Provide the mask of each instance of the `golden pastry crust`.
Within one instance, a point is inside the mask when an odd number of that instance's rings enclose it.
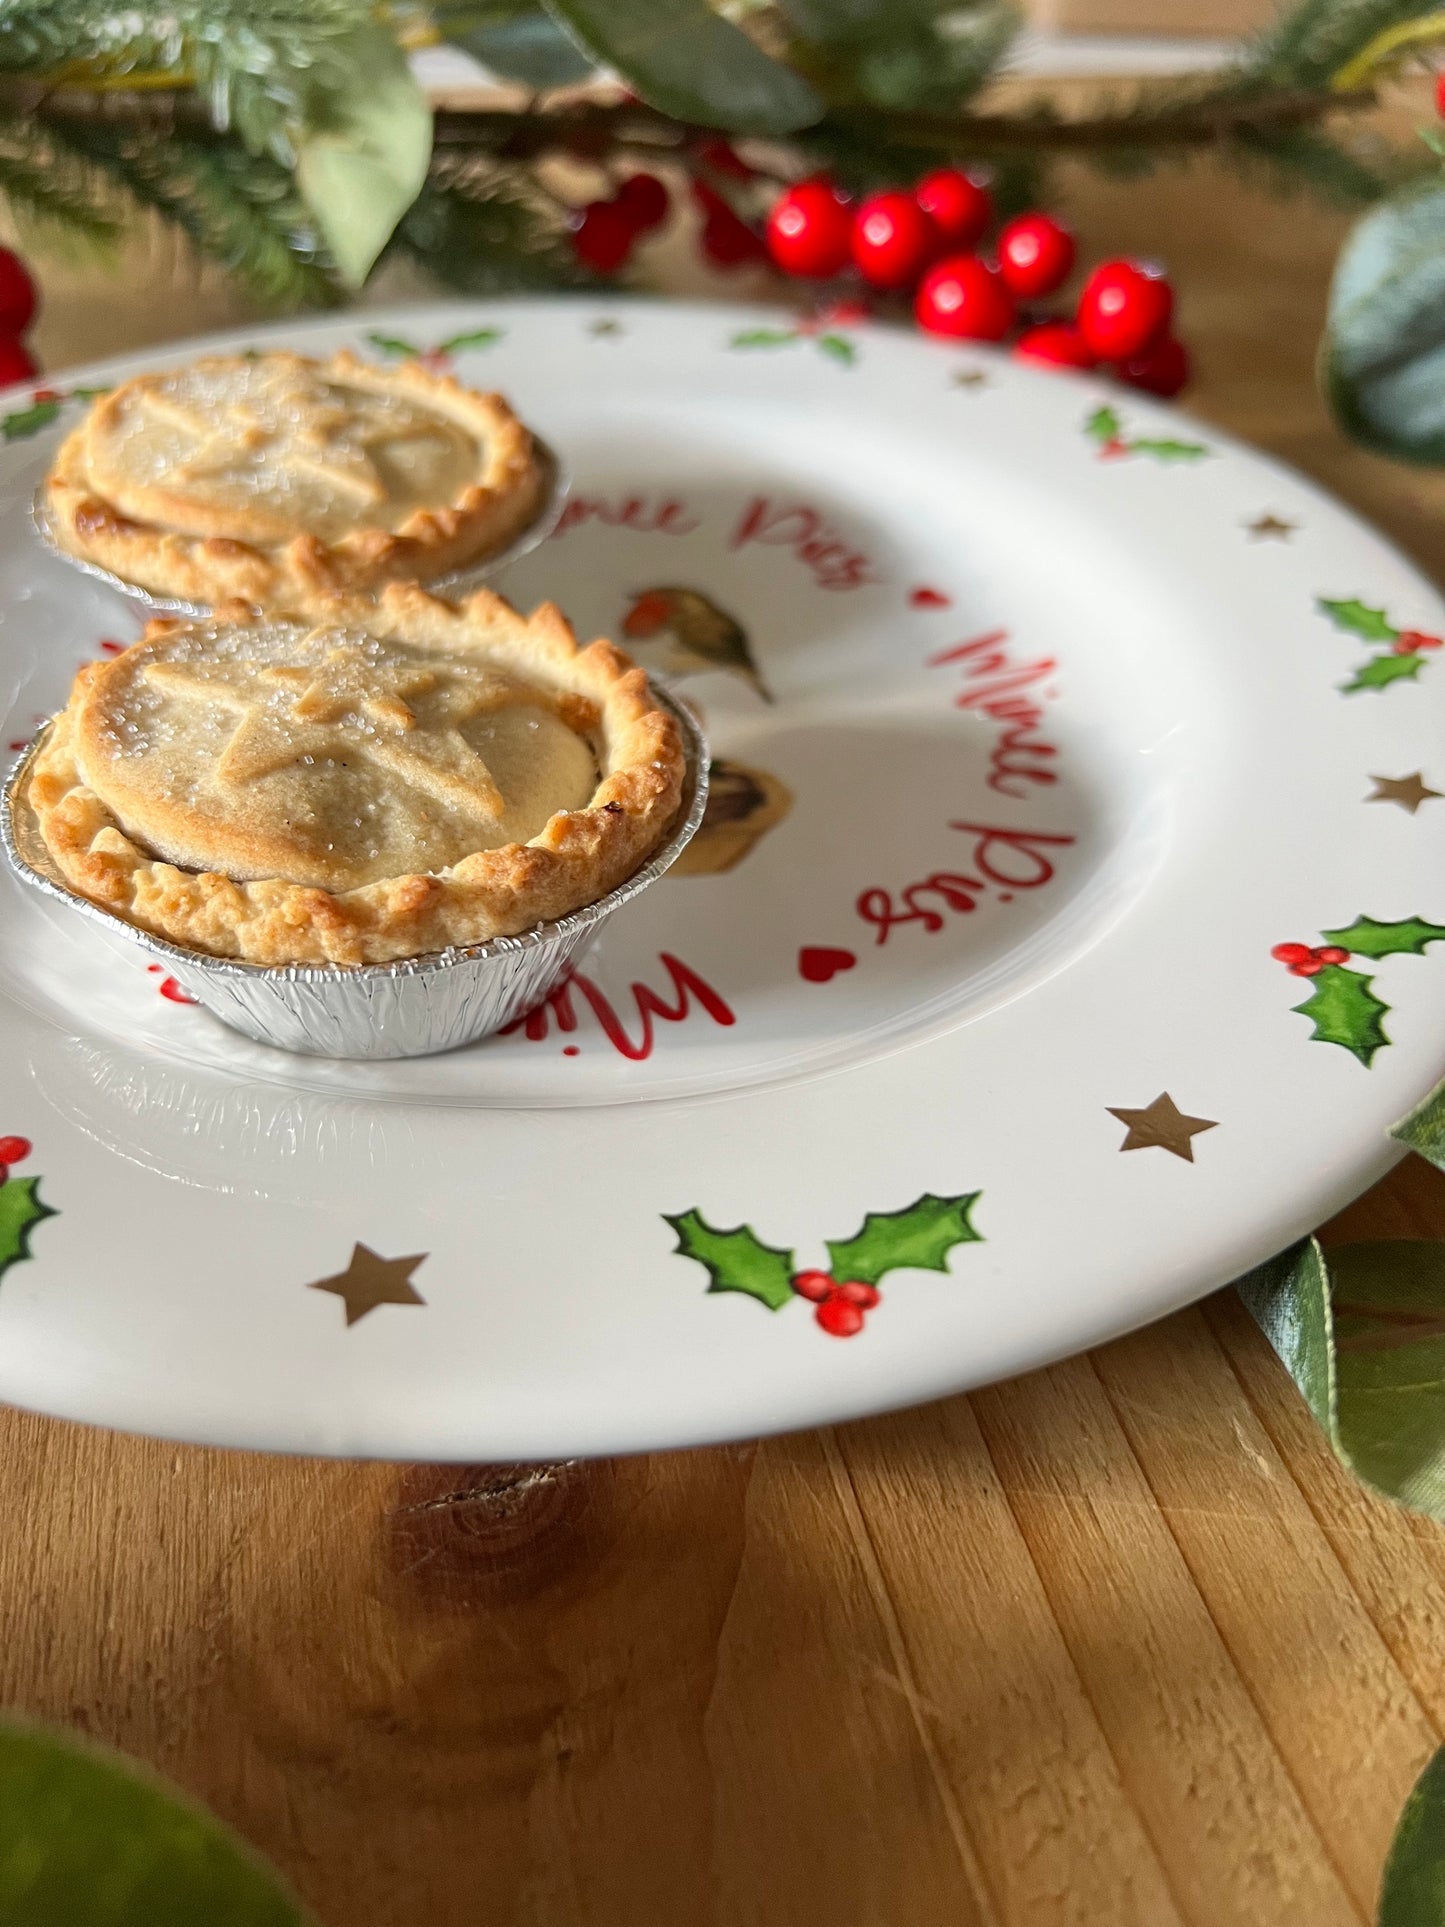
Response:
[[[208,605],[238,597],[273,610],[301,609],[315,595],[373,590],[391,580],[431,581],[499,552],[537,516],[547,479],[529,433],[499,395],[474,392],[413,362],[380,369],[343,350],[326,363],[289,353],[205,358],[180,369],[138,376],[97,400],[58,450],[42,496],[59,547],[152,593]]]
[[[384,963],[519,933],[595,902],[630,876],[660,844],[677,816],[686,772],[681,736],[674,718],[656,704],[644,673],[607,640],[581,647],[556,608],[544,604],[527,619],[485,590],[456,605],[410,585],[390,585],[377,600],[326,596],[313,604],[307,625],[278,623],[238,604],[218,609],[212,623],[155,621],[132,650],[83,669],[33,768],[26,796],[51,856],[73,889],[137,926],[197,951],[269,966]],[[455,687],[478,688],[477,676],[523,687],[522,706],[544,709],[587,738],[595,762],[585,803],[556,809],[528,840],[474,848],[436,869],[414,869],[334,891],[304,879],[185,867],[160,855],[186,814],[186,798],[164,781],[151,797],[132,765],[181,770],[211,724],[203,704],[198,735],[185,721],[194,691],[182,691],[182,716],[173,712],[174,687],[156,694],[154,669],[215,670],[217,638],[238,662],[255,635],[254,660],[290,675],[292,664],[277,639],[287,629],[306,639],[286,645],[311,675],[318,661],[342,671],[363,641],[417,677],[421,696],[385,687],[377,701],[417,712],[361,716],[356,682],[321,689],[297,676],[260,713],[269,728],[283,700],[308,720],[319,712],[350,733],[347,761],[319,753],[294,788],[252,820],[253,792],[278,774],[292,782],[295,761],[249,763],[230,790],[217,772],[246,719],[223,703],[231,733],[193,794],[194,833],[202,841],[227,832],[212,791],[234,806],[239,825],[232,848],[249,859],[272,852],[277,820],[300,796],[319,795],[352,758],[378,761],[386,811],[412,786],[388,761],[396,747],[443,743],[451,718],[427,720],[425,703]],[[412,813],[423,841],[436,828],[432,779],[426,775]],[[467,767],[463,809],[483,809],[486,782]],[[564,788],[576,774],[554,758]],[[340,860],[364,864],[368,850]],[[458,773],[443,754],[447,782]]]

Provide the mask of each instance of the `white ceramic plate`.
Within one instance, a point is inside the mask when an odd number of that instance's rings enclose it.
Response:
[[[417,309],[234,335],[322,352],[378,334],[423,348],[491,328],[492,341],[453,352],[464,380],[502,389],[570,463],[576,493],[561,531],[503,578],[514,600],[557,599],[584,632],[620,634],[703,710],[743,817],[704,838],[714,872],[667,879],[612,925],[576,986],[520,1032],[445,1058],[382,1065],[292,1059],[249,1044],[173,998],[139,952],[0,879],[0,1134],[29,1141],[0,1192],[0,1397],[65,1415],[196,1440],[322,1452],[484,1460],[656,1448],[815,1423],[944,1393],[1033,1365],[1163,1313],[1226,1280],[1307,1230],[1393,1162],[1386,1129],[1435,1082],[1445,1049],[1445,823],[1445,707],[1442,598],[1380,538],[1297,476],[1140,397],[902,333],[722,308],[573,301]],[[123,600],[43,553],[26,519],[33,486],[78,403],[10,393],[0,467],[0,686],[11,744],[60,703],[79,663],[139,630]],[[810,1301],[790,1279],[828,1266],[881,1292]],[[181,345],[64,379],[62,394],[187,356]]]

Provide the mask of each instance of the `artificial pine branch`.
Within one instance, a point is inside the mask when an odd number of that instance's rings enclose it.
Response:
[[[555,224],[537,205],[524,182],[455,167],[438,171],[403,218],[392,245],[409,254],[434,277],[457,292],[485,297],[510,290],[541,291],[583,285],[588,281]]]
[[[1361,51],[1396,25],[1439,11],[1439,0],[1301,0],[1253,41],[1239,69],[1239,80],[1251,87],[1330,88],[1338,75]]]
[[[119,224],[96,205],[95,196],[82,168],[67,161],[44,142],[32,121],[0,122],[0,192],[18,223],[93,246],[115,239]]]

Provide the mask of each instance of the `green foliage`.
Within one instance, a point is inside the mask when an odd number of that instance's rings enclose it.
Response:
[[[548,0],[548,9],[592,56],[617,68],[643,100],[678,119],[751,134],[783,135],[816,121],[823,114],[823,103],[802,75],[769,57],[746,34],[711,10],[705,0]]]
[[[412,256],[443,284],[461,294],[484,296],[510,291],[541,291],[585,285],[589,278],[578,266],[564,238],[530,195],[506,178],[494,174],[475,182],[432,180],[403,217],[393,244]]]
[[[443,18],[437,23],[445,38],[468,52],[495,73],[540,91],[581,83],[594,69],[595,64],[560,23],[539,8],[531,8],[507,19],[451,22]]]
[[[195,1927],[304,1927],[305,1917],[272,1872],[215,1820],[122,1757],[64,1736],[16,1725],[0,1726],[0,1927]]]
[[[1438,464],[1445,461],[1445,179],[1437,175],[1377,207],[1359,223],[1345,244],[1336,266],[1321,364],[1324,391],[1342,428],[1363,445],[1407,461]]]
[[[791,47],[794,60],[815,79],[832,100],[846,100],[883,109],[944,111],[964,104],[992,77],[1017,35],[1022,18],[1009,0],[963,8],[944,0],[783,0],[782,12],[799,37]]]
[[[947,1197],[924,1194],[910,1206],[893,1213],[868,1213],[859,1232],[849,1240],[828,1242],[833,1277],[875,1285],[891,1269],[923,1269],[948,1271],[948,1255],[958,1243],[978,1241],[982,1238],[969,1219],[980,1192]]]
[[[1376,1051],[1390,1042],[1380,1022],[1390,1007],[1372,994],[1372,978],[1341,965],[1326,965],[1312,980],[1311,996],[1293,1009],[1313,1021],[1312,1039],[1339,1044],[1368,1067]]]
[[[1248,47],[1243,70],[1255,84],[1286,84],[1299,87],[1326,86],[1363,50],[1389,28],[1438,10],[1439,0],[1306,0],[1286,10]]]
[[[792,1251],[766,1246],[746,1224],[729,1231],[718,1231],[709,1226],[695,1209],[665,1219],[678,1234],[677,1252],[702,1264],[709,1274],[709,1292],[740,1292],[751,1296],[775,1312],[790,1302],[794,1295],[791,1281],[795,1266]]]
[[[1438,1927],[1445,1918],[1445,1749],[1440,1749],[1426,1765],[1408,1799],[1400,1819],[1384,1871],[1378,1916],[1378,1927]]]

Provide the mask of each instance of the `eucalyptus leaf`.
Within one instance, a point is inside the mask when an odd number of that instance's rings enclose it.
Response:
[[[1377,1927],[1440,1927],[1445,1920],[1445,1749],[1439,1750],[1428,1763],[1406,1801],[1384,1870]]]
[[[217,1821],[120,1756],[60,1734],[9,1724],[0,1726],[0,1927],[305,1927],[307,1918],[270,1870]]]
[[[1363,445],[1408,461],[1445,464],[1445,178],[1433,177],[1429,183],[1409,188],[1373,210],[1354,229],[1337,261],[1321,363],[1322,386],[1342,428]]]
[[[737,27],[714,13],[704,0],[547,0],[548,9],[597,60],[616,68],[644,101],[676,118],[742,133],[781,135],[811,124],[823,116],[823,103],[804,78],[768,56]]]
[[[399,222],[426,182],[432,142],[432,116],[395,36],[380,24],[367,24],[348,36],[345,59],[308,95],[302,132],[297,139],[296,183],[348,287],[359,288]]]
[[[563,25],[538,8],[506,21],[443,29],[446,38],[500,76],[542,91],[578,84],[594,71],[595,62],[582,50]]]

